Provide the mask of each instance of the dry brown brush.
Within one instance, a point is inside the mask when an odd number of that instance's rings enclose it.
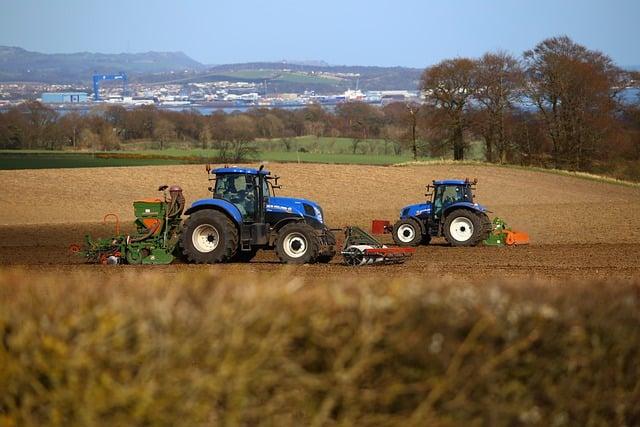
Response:
[[[28,272],[4,271],[0,277],[0,425],[348,425],[634,425],[640,421],[640,283],[602,283],[553,285],[538,283],[498,284],[429,283],[409,280],[309,283],[287,276],[256,276],[228,279],[204,273],[165,275],[155,273],[104,275],[33,276]]]

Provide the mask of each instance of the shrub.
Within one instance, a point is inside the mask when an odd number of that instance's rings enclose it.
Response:
[[[310,284],[286,276],[221,278],[208,273],[180,274],[169,278],[159,273],[118,273],[110,276],[44,275],[35,280],[28,272],[8,271],[0,277],[0,424],[9,425],[323,425],[504,425],[525,424],[556,425],[631,425],[640,418],[638,394],[640,371],[640,285],[608,283],[568,284],[556,287],[539,283],[498,284],[423,283],[414,281],[319,282]]]

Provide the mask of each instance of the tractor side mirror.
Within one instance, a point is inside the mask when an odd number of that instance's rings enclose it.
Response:
[[[432,185],[428,184],[426,187],[426,191],[425,196],[426,197],[428,198],[432,196],[432,191],[434,187]]]

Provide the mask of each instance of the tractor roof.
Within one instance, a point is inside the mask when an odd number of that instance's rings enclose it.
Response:
[[[231,174],[231,173],[235,174],[262,175],[269,175],[269,171],[264,169],[260,170],[253,168],[231,167],[226,167],[222,168],[213,169],[211,172],[216,175],[221,174]]]
[[[468,185],[472,183],[467,180],[455,179],[451,179],[447,180],[434,180],[433,183],[435,185]]]

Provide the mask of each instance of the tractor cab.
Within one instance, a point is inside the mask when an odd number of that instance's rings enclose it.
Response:
[[[260,173],[254,169],[226,168],[221,168],[216,170],[212,178],[216,181],[212,189],[213,197],[227,201],[235,206],[241,214],[243,222],[253,222],[261,220],[260,212],[265,210],[270,193],[269,177],[268,172]]]
[[[474,203],[473,187],[474,183],[467,180],[447,180],[443,181],[433,181],[433,184],[427,186],[427,198],[431,198],[432,209],[432,213],[435,218],[441,217],[444,209],[456,203],[464,202],[467,203]]]

